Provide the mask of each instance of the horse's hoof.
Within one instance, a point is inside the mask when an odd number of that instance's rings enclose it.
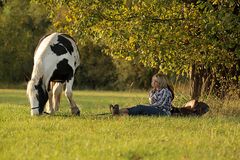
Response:
[[[80,111],[77,111],[75,115],[78,116],[80,116]]]
[[[72,111],[72,115],[79,116],[80,116],[80,110],[77,108],[73,108]]]

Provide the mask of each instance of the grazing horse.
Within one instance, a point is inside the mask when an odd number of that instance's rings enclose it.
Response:
[[[79,52],[76,44],[72,37],[68,35],[61,33],[54,33],[43,37],[39,42],[34,54],[34,64],[32,73],[31,78],[27,86],[27,93],[31,107],[31,115],[39,115],[43,113],[46,102],[49,100],[49,107],[50,113],[57,109],[59,104],[61,91],[62,91],[62,84],[66,84],[65,94],[70,104],[71,111],[73,115],[80,115],[80,111],[72,97],[72,87],[74,80],[74,75],[77,68],[80,64]],[[54,102],[53,104],[52,99]]]

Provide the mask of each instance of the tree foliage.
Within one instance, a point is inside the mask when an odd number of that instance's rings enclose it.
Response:
[[[149,89],[151,85],[151,76],[157,72],[156,70],[151,68],[152,67],[145,67],[143,64],[134,62],[135,61],[127,61],[120,59],[114,59],[114,64],[116,65],[117,71],[116,69],[117,80],[115,83],[116,88],[119,89],[131,90],[132,89]]]
[[[231,65],[232,57],[228,49],[233,48],[238,44],[239,20],[239,16],[234,14],[233,11],[237,4],[232,1],[226,2],[218,1],[199,3],[198,5],[185,3],[181,1],[172,1],[164,0],[142,1],[134,0],[116,1],[86,0],[81,1],[75,0],[64,1],[59,0],[45,1],[51,9],[51,17],[54,23],[55,27],[62,31],[68,32],[78,36],[81,40],[86,39],[90,39],[96,42],[103,43],[109,47],[107,51],[111,54],[118,57],[123,57],[130,60],[137,59],[147,65],[158,67],[167,71],[188,71],[189,64],[197,60],[199,63],[206,62],[212,65],[216,65],[219,63],[224,63]]]
[[[46,19],[47,15],[43,8],[38,5],[34,4],[30,4],[30,1],[13,0],[11,1],[6,1],[2,6],[2,12],[0,12],[0,47],[0,80],[7,82],[15,82],[24,81],[24,73],[31,73],[33,57],[34,50],[37,43],[41,36],[45,33],[46,29],[50,24],[48,19]]]
[[[10,1],[0,1],[0,54],[0,77],[1,85],[8,83],[23,83],[25,73],[30,79],[33,63],[33,54],[39,40],[43,35],[48,34],[45,32],[55,32],[55,28],[51,24],[48,19],[46,7],[34,2],[17,0]],[[75,87],[81,88],[102,89],[126,89],[131,84],[135,84],[130,87],[136,87],[136,88],[149,86],[148,85],[145,80],[150,78],[145,75],[145,68],[139,65],[131,65],[130,62],[118,63],[109,56],[104,54],[102,51],[103,46],[96,45],[88,41],[85,46],[79,45],[81,57],[81,65],[75,76]],[[139,76],[142,76],[140,81]],[[58,13],[62,15],[62,12]]]
[[[111,57],[102,53],[102,47],[95,45],[91,42],[88,42],[85,46],[80,48],[80,55],[81,63],[77,73],[76,72],[75,78],[76,82],[75,82],[77,86],[81,88],[96,89],[109,89],[114,87],[114,83],[117,79],[116,68]]]
[[[39,39],[46,31],[49,24],[47,16],[51,19],[53,25],[52,29],[71,34],[78,42],[78,44],[84,46],[90,41],[103,47],[105,53],[109,54],[115,59],[131,61],[131,64],[137,64],[137,68],[143,64],[147,67],[154,68],[162,72],[189,76],[193,82],[194,91],[197,97],[201,91],[224,90],[231,84],[239,85],[240,67],[240,8],[239,1],[235,0],[192,0],[174,0],[170,1],[166,0],[80,0],[35,0],[27,1],[14,0],[10,1],[0,1],[0,80],[6,80],[17,81],[21,79],[22,75],[22,71],[30,72],[31,68],[34,49]],[[86,69],[86,77],[96,74]],[[93,46],[95,53],[100,53],[100,48]],[[127,68],[128,64],[124,62],[121,66]],[[84,50],[88,54],[90,46]],[[86,66],[91,66],[90,61],[88,65],[86,59]],[[127,78],[122,78],[123,81],[127,82]],[[98,62],[100,66],[105,63]],[[122,73],[117,75],[124,77]],[[114,63],[119,67],[119,63]],[[98,61],[102,61],[100,57]]]
[[[154,68],[158,68],[161,72],[191,75],[193,81],[201,81],[197,85],[201,87],[207,80],[216,83],[224,80],[230,81],[237,80],[238,83],[240,63],[239,64],[240,50],[239,42],[240,40],[240,29],[239,2],[235,0],[212,0],[202,1],[174,0],[170,1],[166,0],[154,0],[150,1],[140,0],[80,0],[34,0],[44,4],[50,11],[50,17],[55,27],[60,31],[67,32],[78,37],[80,43],[84,43],[85,39],[94,41],[95,43],[107,45],[106,53],[118,58],[123,58],[127,60],[132,60]],[[228,74],[228,70],[234,71]]]
[[[122,90],[137,89],[141,88],[148,89],[150,85],[151,81],[151,77],[155,71],[150,68],[146,68],[141,64],[123,60],[119,59],[113,59],[111,56],[104,54],[103,50],[104,46],[100,46],[92,43],[93,42],[88,42],[84,47],[80,47],[81,63],[79,68],[75,76],[75,84],[78,88],[97,89],[103,89]]]

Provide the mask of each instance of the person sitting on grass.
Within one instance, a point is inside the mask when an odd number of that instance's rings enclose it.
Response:
[[[147,115],[152,116],[150,115],[166,116],[170,116],[172,107],[171,109],[172,104],[171,103],[174,98],[174,94],[172,84],[171,86],[169,82],[166,75],[162,74],[155,74],[152,78],[151,87],[152,85],[152,90],[150,91],[149,96],[150,105],[137,105],[132,107],[119,109],[119,105],[110,105],[110,110],[113,115],[140,115]]]
[[[137,115],[158,116],[168,116],[172,115],[177,116],[200,116],[204,114],[209,111],[209,107],[206,103],[202,102],[198,102],[197,100],[192,100],[188,102],[185,106],[180,108],[172,106],[172,102],[174,98],[174,89],[172,85],[167,78],[167,76],[163,74],[156,74],[152,77],[152,81],[151,84],[152,88],[150,91],[149,96],[149,100],[150,104],[148,105],[142,105],[142,104],[131,107],[119,109],[119,105],[118,104],[112,105],[111,103],[110,108],[110,112],[114,115],[129,115],[133,116]]]

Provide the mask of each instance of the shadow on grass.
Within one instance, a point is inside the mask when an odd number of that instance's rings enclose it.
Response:
[[[101,113],[97,114],[89,113],[80,114],[80,116],[75,116],[70,113],[66,112],[59,112],[57,113],[53,115],[52,115],[45,113],[41,116],[46,117],[52,117],[65,118],[69,118],[84,119],[100,119],[98,120],[107,119],[112,119],[113,117],[111,113]]]
[[[166,117],[169,118],[193,118],[210,117],[206,115],[200,116],[176,116],[174,115],[169,117],[165,116],[155,116],[157,115],[151,116],[145,115],[129,116],[120,115],[118,116],[114,116],[110,113],[100,113],[94,114],[90,112],[85,113],[81,114],[79,115],[81,116],[75,116],[70,113],[66,112],[62,112],[62,113],[59,112],[53,115],[47,114],[43,114],[43,116],[50,117],[57,117],[68,118],[85,119],[109,119],[123,117],[132,117],[134,118],[139,117],[156,118]]]

